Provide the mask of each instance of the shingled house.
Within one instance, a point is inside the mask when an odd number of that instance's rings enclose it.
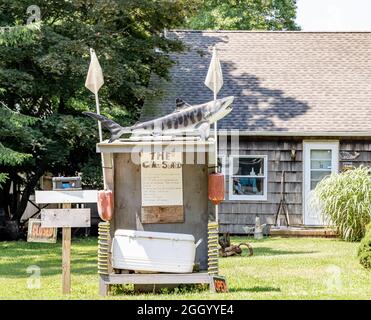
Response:
[[[320,215],[308,204],[314,187],[324,176],[351,166],[366,165],[371,167],[371,32],[264,32],[230,31],[173,31],[168,33],[168,37],[175,37],[183,41],[187,48],[186,52],[172,56],[176,63],[170,71],[170,81],[153,79],[152,84],[158,91],[157,95],[146,100],[141,119],[153,118],[173,111],[175,98],[180,97],[192,105],[212,100],[212,92],[203,84],[211,57],[212,47],[216,44],[222,65],[224,80],[224,85],[217,97],[235,96],[233,112],[218,123],[219,147],[219,158],[226,176],[226,198],[219,208],[221,232],[244,233],[244,226],[254,224],[257,214],[263,223],[273,224],[280,199],[282,171],[285,171],[286,201],[288,205],[291,223],[295,225],[322,225]],[[238,139],[239,148],[237,152],[231,150]]]

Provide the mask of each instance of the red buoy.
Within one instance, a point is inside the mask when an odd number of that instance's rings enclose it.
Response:
[[[220,173],[213,173],[209,175],[208,180],[208,196],[209,200],[213,202],[216,206],[217,205],[222,201],[223,201],[225,196],[224,183],[224,175]]]
[[[102,190],[98,191],[98,211],[100,218],[104,221],[109,221],[112,219],[113,213],[114,202],[113,201],[113,194],[111,190]]]

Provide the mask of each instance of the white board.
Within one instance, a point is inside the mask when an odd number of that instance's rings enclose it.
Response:
[[[41,209],[41,228],[48,227],[53,227],[57,228],[62,227],[90,227],[90,209]]]
[[[183,206],[183,200],[182,169],[182,152],[156,152],[152,153],[141,153],[141,184],[142,206]]]
[[[38,204],[66,203],[97,203],[98,195],[98,190],[78,190],[74,191],[68,190],[70,191],[35,191],[35,202]]]

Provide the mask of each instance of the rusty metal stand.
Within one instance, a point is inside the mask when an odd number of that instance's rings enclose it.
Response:
[[[290,226],[289,216],[287,203],[285,197],[286,194],[285,189],[285,171],[282,171],[281,180],[281,198],[277,211],[275,218],[275,226],[277,226],[277,222],[278,224],[280,214],[284,213],[287,226]]]

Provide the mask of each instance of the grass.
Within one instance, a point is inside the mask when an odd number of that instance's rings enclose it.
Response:
[[[238,243],[244,241],[248,241],[254,245],[254,256],[248,257],[246,252],[240,257],[220,258],[220,274],[226,276],[230,292],[223,294],[211,294],[206,290],[181,290],[176,293],[156,294],[135,294],[126,289],[123,294],[110,296],[104,299],[254,299],[371,299],[371,272],[361,267],[357,258],[358,243],[350,243],[335,239],[311,238],[266,238],[260,241],[255,241],[250,238],[233,237],[231,242]],[[72,293],[69,297],[61,295],[61,243],[53,244],[29,243],[21,241],[17,242],[0,242],[0,299],[102,299],[98,294],[98,279],[96,269],[96,261],[97,241],[95,237],[85,239],[73,239],[72,246]],[[27,285],[32,279],[27,271],[28,267],[34,265],[39,266],[41,274],[41,289],[28,289]]]

